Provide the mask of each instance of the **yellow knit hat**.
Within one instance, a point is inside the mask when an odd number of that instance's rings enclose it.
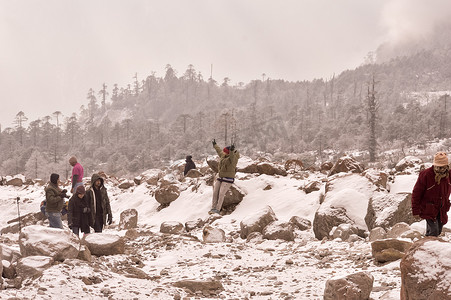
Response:
[[[444,152],[437,152],[434,157],[433,164],[435,166],[444,166],[448,165],[448,158],[446,153]]]

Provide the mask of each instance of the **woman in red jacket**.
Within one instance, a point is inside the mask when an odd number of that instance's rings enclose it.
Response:
[[[420,172],[419,176],[412,192],[412,215],[418,219],[426,219],[427,224],[426,231],[426,236],[439,236],[442,230],[443,225],[447,223],[448,219],[447,213],[450,208],[450,202],[449,198],[451,191],[451,186],[449,164],[447,154],[443,152],[437,152],[434,157],[433,166]]]

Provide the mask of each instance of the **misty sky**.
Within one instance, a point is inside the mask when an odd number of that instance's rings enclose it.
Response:
[[[86,96],[90,87],[97,92],[105,81],[110,90],[116,82],[121,88],[132,82],[136,71],[140,81],[155,71],[157,76],[163,76],[166,64],[171,64],[180,77],[191,63],[207,79],[210,75],[210,66],[213,65],[213,78],[220,84],[226,76],[234,84],[260,78],[264,72],[270,78],[294,81],[325,78],[360,65],[368,52],[376,50],[380,44],[413,37],[418,34],[427,34],[437,19],[449,17],[451,1],[391,0],[372,1],[358,0],[285,0],[281,1],[257,0],[168,0],[164,1],[136,0],[73,1],[63,0],[0,0],[0,122],[2,130],[11,125],[16,114],[23,110],[30,121],[61,111],[66,116],[79,111],[80,106],[87,103]]]

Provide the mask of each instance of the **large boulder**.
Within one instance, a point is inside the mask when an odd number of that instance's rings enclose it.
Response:
[[[287,241],[293,241],[295,236],[294,235],[294,228],[292,224],[288,222],[276,221],[273,222],[269,224],[264,228],[262,233],[264,238],[270,240],[275,240],[279,239]]]
[[[332,168],[329,173],[329,176],[342,172],[363,173],[364,169],[363,165],[350,156],[346,156],[339,158]]]
[[[406,156],[406,157],[402,159],[397,163],[395,167],[396,171],[400,172],[404,171],[408,168],[413,168],[413,167],[421,165],[423,162],[421,159],[414,156]]]
[[[182,223],[175,221],[166,221],[160,224],[160,231],[161,233],[174,234],[179,234],[183,232],[184,231],[184,227]]]
[[[383,189],[387,189],[388,178],[388,174],[385,172],[383,172],[375,170],[369,170],[364,173],[365,177],[369,179],[372,183],[379,187]]]
[[[412,245],[402,260],[400,265],[401,273],[401,299],[404,300],[441,299],[439,300],[451,299],[451,247],[449,243],[435,237],[425,237]]]
[[[365,221],[369,230],[370,230],[376,227],[381,227],[387,230],[389,228],[400,222],[404,222],[410,224],[414,223],[415,221],[411,213],[411,193],[399,193],[395,194],[382,194],[371,198],[368,204],[367,213],[365,217]]]
[[[320,240],[324,238],[329,238],[329,234],[334,227],[338,227],[342,223],[349,224],[355,223],[346,215],[346,209],[340,207],[338,208],[330,208],[326,210],[323,209],[316,212],[313,222],[313,230],[316,238]]]
[[[36,278],[42,275],[43,271],[50,267],[53,263],[53,258],[48,256],[30,256],[22,258],[18,260],[16,271],[17,271],[17,275],[24,279],[27,278]]]
[[[227,192],[224,197],[223,208],[227,208],[229,206],[240,204],[246,194],[245,193],[241,188],[234,184],[230,188]]]
[[[125,254],[125,242],[123,237],[117,235],[104,233],[91,233],[85,237],[84,241],[91,254],[98,256],[108,255]]]
[[[373,286],[374,278],[370,273],[366,272],[359,272],[357,273],[351,274],[344,277],[335,277],[331,279],[327,280],[323,299],[326,300],[334,300],[339,299],[348,300],[365,300],[369,299]]]
[[[155,198],[157,202],[163,205],[168,205],[172,202],[176,200],[180,195],[180,191],[178,186],[173,184],[168,184],[170,185],[165,185],[158,188],[155,192]]]
[[[310,193],[314,191],[319,191],[321,189],[322,183],[321,181],[309,181],[303,188],[303,189],[306,194]]]
[[[136,209],[132,208],[133,209],[128,209],[122,212],[121,212],[120,216],[119,229],[121,230],[135,228],[137,227],[138,217],[138,212]]]
[[[385,239],[383,240],[377,240],[371,243],[372,251],[372,255],[378,263],[383,263],[393,261],[403,258],[405,254],[412,244],[411,242],[395,239]]]
[[[262,209],[253,215],[245,218],[240,222],[240,235],[242,239],[245,239],[250,233],[254,232],[258,232],[262,233],[263,229],[269,224],[277,220],[277,218],[274,212],[270,206],[266,206],[266,207]]]
[[[13,178],[11,179],[7,181],[6,180],[6,185],[14,186],[19,187],[23,185],[23,180],[19,178]]]
[[[248,173],[253,173],[264,174],[272,176],[277,175],[285,176],[287,175],[287,171],[282,167],[272,163],[266,162],[261,162],[259,163],[254,163],[238,169],[239,172]]]
[[[224,242],[226,239],[224,230],[207,225],[203,229],[203,241],[206,243],[215,243]]]
[[[62,261],[68,258],[77,258],[80,247],[80,241],[78,237],[69,231],[53,228],[36,225],[24,227],[19,237],[19,244],[22,256],[24,257],[29,256],[48,256],[57,261]]]

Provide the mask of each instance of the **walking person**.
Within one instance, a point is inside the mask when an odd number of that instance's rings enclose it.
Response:
[[[49,227],[63,229],[63,226],[61,218],[61,211],[65,203],[64,199],[66,196],[67,190],[61,190],[58,185],[59,185],[59,174],[52,173],[50,177],[50,181],[45,189],[46,200],[45,213],[49,221]]]
[[[412,214],[418,221],[422,219],[426,219],[426,236],[437,236],[441,234],[443,225],[447,223],[448,219],[447,213],[450,209],[450,198],[451,190],[450,171],[448,158],[446,152],[437,152],[434,157],[433,166],[422,171],[420,173],[412,193]]]
[[[224,199],[226,193],[234,182],[236,173],[236,167],[238,160],[240,156],[234,145],[229,146],[222,149],[217,145],[215,139],[213,139],[212,144],[217,153],[220,158],[218,169],[218,176],[215,181],[213,190],[212,205],[211,209],[208,214],[220,213]]]
[[[86,191],[87,202],[89,205],[91,212],[91,223],[93,228],[95,232],[102,232],[103,228],[105,224],[110,225],[112,222],[112,216],[110,202],[107,192],[107,190],[104,185],[104,181],[99,174],[93,174],[91,180],[91,187]]]
[[[193,160],[192,161],[192,157],[193,156],[190,155],[186,156],[186,158],[185,162],[186,162],[184,170],[184,176],[186,176],[189,171],[189,170],[194,169],[196,169],[196,166]]]
[[[80,231],[86,234],[90,234],[90,229],[91,211],[89,207],[84,186],[80,184],[77,188],[75,192],[69,200],[68,209],[68,221],[69,227],[73,233],[79,236]]]
[[[78,162],[76,157],[72,156],[69,160],[69,164],[73,167],[72,170],[71,180],[72,184],[71,193],[75,195],[76,188],[81,185],[83,185],[82,180],[83,180],[84,172],[83,166],[79,163]]]

